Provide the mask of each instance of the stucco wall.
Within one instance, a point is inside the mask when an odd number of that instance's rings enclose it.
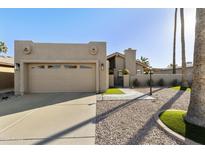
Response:
[[[31,41],[15,41],[15,57],[14,62],[19,64],[22,65],[23,61],[31,61],[34,63],[38,61],[51,61],[55,62],[62,61],[97,61],[99,65],[98,68],[96,68],[99,73],[99,89],[101,92],[106,90],[107,86],[107,76],[108,70],[107,72],[106,55],[106,43],[104,42],[90,42],[87,44],[71,44],[49,43],[34,43]],[[26,77],[27,79],[27,74],[26,65],[24,68],[22,75],[20,75],[21,70],[23,66],[20,66],[20,70],[16,70],[15,73],[15,90],[16,94],[21,93],[21,89],[22,82],[24,82],[24,86],[23,89],[27,90],[27,84]],[[90,51],[92,47],[96,47],[97,49],[97,54],[95,55],[91,54]],[[24,51],[25,48],[29,48],[32,52],[29,54],[25,54]],[[22,81],[21,80],[21,76],[24,76],[24,81]],[[81,77],[83,82],[83,76],[78,76]],[[102,64],[104,67],[103,71],[102,69]]]
[[[143,66],[142,66],[138,64],[136,64],[136,71],[137,69],[136,73],[139,74],[143,74],[144,73],[144,69]],[[137,71],[140,70],[139,72]]]
[[[177,79],[178,82],[181,82],[181,74],[152,74],[152,80],[154,81],[154,85],[157,86],[158,86],[158,83],[160,79],[163,79],[166,86],[170,86],[173,80],[176,79]],[[134,75],[130,77],[130,84],[133,85],[133,82],[136,78],[139,82],[140,86],[147,86],[147,82],[150,78],[150,75],[148,74],[136,74],[138,75]],[[189,82],[191,82],[192,78],[193,77],[189,76],[188,77]]]
[[[12,72],[1,72],[0,70],[0,90],[7,89],[13,89],[14,87],[14,73]]]
[[[135,75],[136,73],[136,50],[130,49],[130,48],[124,51],[125,57],[125,68],[128,69],[131,75]]]

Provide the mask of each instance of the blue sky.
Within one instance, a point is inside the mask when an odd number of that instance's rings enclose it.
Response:
[[[5,41],[9,49],[8,55],[14,56],[14,40],[32,40],[35,42],[51,42],[74,43],[86,43],[90,41],[107,41],[107,55],[116,51],[120,52],[129,47],[137,49],[137,59],[141,56],[148,57],[153,67],[165,67],[172,62],[173,31],[173,25],[174,9],[0,9],[1,18],[0,31],[0,40]],[[186,53],[187,61],[193,61],[194,32],[195,18],[195,9],[185,9],[185,19]],[[177,45],[177,62],[180,66],[181,61],[180,38],[180,19],[178,22]],[[179,13],[177,18],[179,19]]]

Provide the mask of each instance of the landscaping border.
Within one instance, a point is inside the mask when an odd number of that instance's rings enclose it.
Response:
[[[169,135],[170,135],[176,139],[188,145],[201,145],[201,144],[196,142],[181,135],[175,132],[169,128],[161,121],[159,117],[162,112],[166,111],[168,110],[162,110],[164,111],[160,111],[154,115],[154,118],[159,127],[163,129],[163,131]],[[176,111],[172,109],[171,111]]]

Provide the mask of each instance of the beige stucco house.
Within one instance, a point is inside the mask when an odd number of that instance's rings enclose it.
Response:
[[[15,41],[15,94],[34,93],[61,92],[101,92],[105,91],[108,87],[108,64],[106,54],[106,42],[90,42],[86,44],[72,44],[50,43],[37,43],[30,41]]]
[[[0,56],[0,90],[4,90],[13,89],[14,87],[14,59],[12,57],[4,56]]]
[[[133,75],[140,74],[144,74],[144,69],[148,67],[148,66],[138,60],[136,60],[136,50],[129,48],[125,50],[124,49],[124,54],[117,52],[116,52],[112,54],[107,56],[107,58],[109,62],[109,72],[114,75],[114,86],[122,86],[123,84],[123,71],[124,69],[128,69],[130,73],[131,77]]]

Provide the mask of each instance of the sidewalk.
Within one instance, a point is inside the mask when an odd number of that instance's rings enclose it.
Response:
[[[120,88],[120,90],[121,90],[126,94],[101,94],[97,95],[97,100],[125,100],[140,99],[155,99],[155,98],[143,93],[137,91],[132,89],[126,88]]]

